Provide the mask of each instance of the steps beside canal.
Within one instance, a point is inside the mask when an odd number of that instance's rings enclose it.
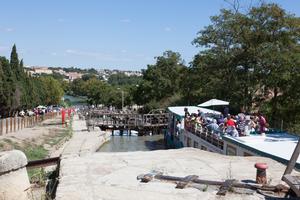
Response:
[[[97,126],[93,129],[89,130],[87,127],[86,122],[84,119],[79,119],[78,115],[74,115],[72,123],[72,129],[73,133],[72,137],[66,145],[62,151],[61,156],[62,160],[67,158],[70,157],[78,157],[87,155],[96,152],[99,147],[104,143],[109,140],[110,136],[110,132],[101,131]]]

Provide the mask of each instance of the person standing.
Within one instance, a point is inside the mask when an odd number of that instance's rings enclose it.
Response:
[[[184,109],[184,113],[185,113],[184,117],[187,118],[191,115],[190,114],[188,110],[189,109],[185,107]]]
[[[223,115],[226,116],[228,116],[229,112],[229,108],[226,106],[225,106],[223,111]]]
[[[260,134],[264,135],[266,130],[266,125],[267,123],[265,118],[260,112],[259,114],[259,122],[258,120],[259,124],[259,130]]]

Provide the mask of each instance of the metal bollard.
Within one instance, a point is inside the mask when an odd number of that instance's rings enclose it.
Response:
[[[257,167],[256,182],[259,184],[267,184],[267,179],[266,170],[268,167],[269,166],[265,163],[256,163],[255,166],[256,169]]]

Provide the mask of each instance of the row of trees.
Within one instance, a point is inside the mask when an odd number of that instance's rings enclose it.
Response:
[[[133,103],[132,95],[134,87],[139,86],[135,84],[123,84],[126,79],[120,80],[122,84],[111,84],[108,82],[106,82],[99,78],[95,76],[85,75],[81,79],[77,79],[70,83],[68,94],[78,96],[86,96],[88,100],[87,100],[89,104],[96,105],[114,106],[118,108],[122,108],[122,92],[124,96],[124,105],[132,105]]]
[[[193,44],[201,49],[189,66],[184,66],[179,54],[169,51],[158,57],[155,65],[150,65],[144,72],[143,81],[135,96],[136,102],[150,107],[163,107],[174,104],[179,105],[195,105],[212,98],[219,98],[231,102],[231,112],[238,112],[242,109],[251,112],[261,111],[266,114],[273,125],[282,120],[292,131],[298,129],[297,122],[300,118],[300,90],[297,86],[300,80],[300,19],[288,13],[276,4],[263,4],[253,7],[247,12],[242,12],[238,10],[222,9],[219,15],[211,17],[211,24],[201,30],[193,41]]]
[[[241,108],[251,112],[259,110],[267,114],[269,119],[273,125],[281,119],[288,123],[290,129],[296,124],[300,116],[300,109],[299,88],[297,84],[300,80],[300,18],[288,13],[276,4],[261,4],[260,6],[251,8],[248,12],[244,13],[234,10],[221,10],[220,14],[211,18],[212,24],[204,28],[193,42],[197,47],[204,47],[204,49],[196,56],[188,70],[186,76],[191,81],[187,81],[184,88],[189,92],[184,93],[184,98],[191,103],[197,103],[212,97],[224,99],[230,101],[233,109],[237,111]]]
[[[27,73],[25,72],[24,67],[23,60],[19,61],[16,46],[14,45],[11,53],[10,60],[4,57],[0,57],[0,113],[1,117],[12,116],[17,112],[24,109],[31,109],[39,104],[46,105],[56,104],[60,103],[63,92],[61,85],[58,81],[51,77],[32,77]]]

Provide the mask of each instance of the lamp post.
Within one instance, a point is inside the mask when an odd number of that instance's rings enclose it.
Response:
[[[124,109],[124,91],[122,90],[120,89],[122,88],[118,88],[116,89],[121,90],[121,91],[122,105],[122,112]]]
[[[124,92],[125,91],[121,90],[122,98],[122,111],[124,111]]]

